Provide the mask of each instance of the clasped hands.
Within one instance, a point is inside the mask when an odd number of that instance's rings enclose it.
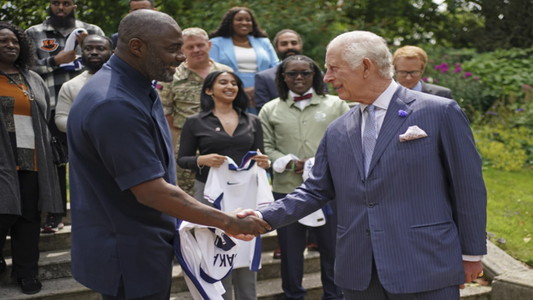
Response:
[[[250,209],[244,209],[240,208],[229,214],[234,215],[234,222],[231,223],[226,230],[226,234],[227,234],[241,240],[248,241],[252,240],[253,238],[269,231],[273,228],[265,221],[258,217],[254,210]]]

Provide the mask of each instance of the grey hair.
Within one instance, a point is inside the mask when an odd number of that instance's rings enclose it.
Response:
[[[183,30],[182,33],[183,38],[188,37],[199,37],[203,38],[207,41],[209,41],[209,37],[207,33],[204,29],[196,27],[191,27]]]
[[[123,18],[119,24],[118,32],[119,34],[118,49],[121,44],[128,46],[130,39],[137,38],[144,42],[151,40],[156,36],[163,24],[167,24],[173,26],[178,24],[172,17],[167,14],[153,10],[141,9],[128,14]]]
[[[385,40],[381,37],[371,32],[365,31],[353,31],[351,32],[343,33],[332,40],[327,46],[327,50],[334,46],[344,46],[341,55],[342,59],[351,66],[352,70],[360,66],[364,58],[367,58],[377,65],[379,74],[384,78],[392,78],[393,74],[392,55]]]

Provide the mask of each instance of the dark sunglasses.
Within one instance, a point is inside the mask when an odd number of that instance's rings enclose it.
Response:
[[[299,74],[300,75],[306,79],[312,77],[312,75],[315,73],[311,71],[300,71],[302,72],[294,71],[290,71],[282,73],[288,77],[288,78],[293,79],[297,78]]]

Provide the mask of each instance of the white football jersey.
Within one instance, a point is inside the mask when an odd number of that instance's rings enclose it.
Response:
[[[272,193],[265,170],[257,166],[254,160],[250,159],[258,153],[255,151],[249,151],[244,157],[240,167],[230,157],[226,157],[226,161],[218,168],[210,168],[210,169],[204,192],[204,198],[211,202],[217,208],[225,212],[231,212],[238,208],[249,209],[257,209],[267,205],[274,201]],[[240,247],[235,264],[234,268],[248,267],[254,271],[260,270],[261,246],[261,239],[258,237],[252,240],[247,242],[239,240]]]
[[[196,300],[223,300],[222,295],[226,292],[220,281],[228,275],[233,268],[239,247],[237,240],[227,235],[220,229],[192,223],[185,221],[181,221],[174,242],[174,251],[185,275],[184,277],[189,290],[192,296]]]

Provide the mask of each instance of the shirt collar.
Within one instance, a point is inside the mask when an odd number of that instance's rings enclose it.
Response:
[[[310,93],[312,94],[314,91],[312,87],[308,90],[308,91],[301,95],[297,94],[290,90],[289,89],[289,93],[292,99],[295,97],[303,96],[304,95]]]
[[[391,80],[391,82],[389,86],[372,104],[377,108],[382,109],[386,111],[395,92],[398,87],[398,84],[393,80]],[[368,105],[362,104],[360,104],[360,109],[362,113],[364,110]]]
[[[118,71],[119,73],[128,75],[128,83],[131,89],[137,91],[142,94],[147,94],[148,96],[152,89],[152,82],[147,78],[117,56],[113,54],[106,64],[107,64],[112,68]]]
[[[176,73],[174,76],[176,81],[177,80],[182,80],[187,79],[193,74],[203,80],[198,74],[188,68],[187,67],[185,62],[184,62],[180,64],[180,66],[176,69]],[[214,71],[218,70],[217,65],[216,67],[215,61],[210,58],[209,60],[210,62],[210,69],[209,73],[211,73]]]
[[[308,91],[303,94],[304,95],[308,93],[312,93],[313,95],[313,97],[309,99],[309,104],[318,104],[320,101],[321,100],[317,97],[314,96],[316,95],[313,88],[311,87]],[[290,98],[289,96],[286,102],[289,107],[296,104],[296,103],[293,98],[298,96],[302,96],[295,93],[290,90],[289,91]]]
[[[204,118],[209,115],[213,115],[214,117],[213,110],[211,109],[207,111],[201,111],[199,114],[200,118]],[[239,118],[243,115],[243,111],[239,108],[237,107],[233,107],[234,109],[237,113],[239,117]]]
[[[414,91],[416,91],[421,92],[422,90],[422,82],[420,81],[411,89]]]

